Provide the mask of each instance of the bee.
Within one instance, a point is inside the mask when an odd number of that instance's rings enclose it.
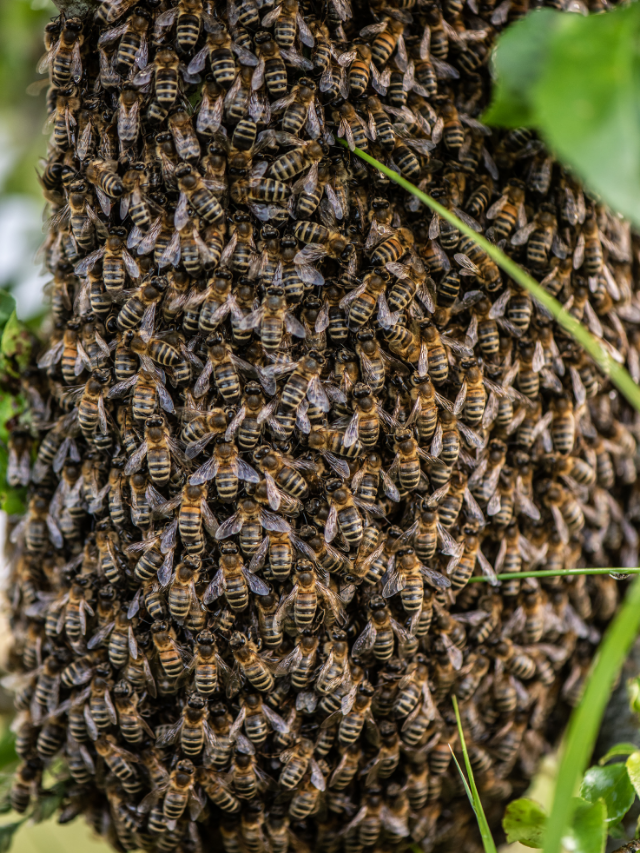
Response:
[[[142,800],[138,807],[138,813],[146,813],[163,795],[162,816],[161,827],[172,831],[188,806],[190,816],[194,821],[205,806],[195,788],[196,776],[196,770],[192,762],[188,759],[182,759],[177,763],[168,780],[156,788]]]
[[[275,114],[284,110],[284,114],[282,118],[282,131],[296,137],[304,127],[306,127],[310,137],[315,140],[320,136],[321,127],[316,108],[316,84],[309,78],[301,78],[288,95],[271,104],[271,111]]]
[[[255,689],[262,693],[270,692],[274,684],[274,678],[267,663],[258,655],[255,644],[240,632],[234,632],[230,641],[230,646],[235,660],[244,677],[248,680]]]
[[[131,743],[138,743],[142,740],[145,733],[153,737],[153,731],[138,710],[138,697],[130,683],[126,680],[122,680],[114,686],[114,697],[120,731],[125,740]]]
[[[177,567],[171,583],[167,600],[170,613],[173,619],[179,624],[183,624],[192,609],[200,609],[200,605],[196,591],[196,585],[198,581],[201,563],[200,559],[196,556],[185,555],[184,560]]]
[[[259,746],[266,740],[270,728],[275,732],[282,734],[289,734],[289,728],[285,720],[266,703],[259,694],[250,694],[242,700],[242,706],[239,714],[234,723],[234,727],[244,724],[245,732],[252,744]]]
[[[198,40],[202,26],[210,27],[210,17],[204,12],[202,0],[180,0],[177,6],[161,14],[156,18],[155,25],[156,29],[160,31],[176,25],[176,42],[181,52],[186,55],[193,50]]]
[[[183,709],[182,715],[175,723],[165,727],[160,727],[157,732],[156,746],[161,747],[170,745],[180,739],[180,745],[183,753],[188,756],[197,756],[204,750],[206,755],[208,751],[213,745],[215,737],[207,721],[208,711],[205,698],[197,693],[192,693]]]
[[[258,595],[267,595],[270,591],[265,582],[251,571],[245,568],[234,543],[225,543],[221,548],[220,566],[218,571],[204,593],[203,601],[205,606],[224,594],[228,605],[232,611],[239,612],[246,609],[249,603],[249,590]]]
[[[134,4],[133,0],[106,0],[101,6],[96,15],[96,19],[98,23],[104,26],[114,23],[120,17],[131,8]]]
[[[525,191],[521,183],[517,181],[512,181],[507,184],[504,194],[486,211],[487,218],[494,220],[493,230],[497,239],[508,239],[516,225],[520,229],[526,226],[526,215],[524,207]]]
[[[84,275],[89,272],[99,260],[103,258],[103,280],[107,292],[118,293],[124,286],[126,274],[133,279],[140,278],[140,270],[137,263],[124,246],[123,239],[126,235],[126,229],[118,227],[110,229],[108,238],[105,245],[90,254],[75,266],[76,275]],[[129,306],[125,306],[124,311]]]
[[[298,0],[282,0],[284,1],[263,17],[262,24],[265,28],[274,24],[274,37],[280,48],[292,49],[298,34],[303,44],[309,47],[314,47],[315,40],[311,31],[299,10]]]
[[[250,465],[239,458],[237,449],[233,443],[227,442],[225,436],[219,435],[215,437],[213,455],[189,478],[192,485],[200,485],[214,478],[219,498],[223,501],[227,502],[234,499],[237,493],[239,479],[254,483],[259,482],[259,475]],[[194,452],[193,444],[190,451]]]
[[[306,481],[300,472],[306,470],[315,470],[315,465],[301,460],[294,460],[281,454],[265,445],[254,452],[254,459],[265,477],[267,485],[267,491],[271,508],[276,511],[281,507],[280,489],[295,498],[304,500],[308,495],[309,489]]]
[[[343,620],[343,607],[337,595],[319,579],[313,565],[308,561],[302,561],[297,567],[293,589],[280,605],[277,615],[277,619],[281,625],[287,613],[291,612],[296,626],[299,630],[310,627],[315,619],[319,601],[323,602],[338,621]]]
[[[221,674],[226,672],[225,664],[221,664],[221,659],[217,653],[213,634],[208,630],[203,630],[196,636],[195,654],[190,666],[194,671],[194,685],[197,694],[207,697],[217,692]]]
[[[27,811],[32,799],[36,799],[39,792],[43,768],[42,761],[36,757],[31,757],[19,764],[15,772],[11,785],[9,796],[11,808],[21,814]]]
[[[533,220],[515,233],[511,238],[512,245],[519,246],[527,244],[527,264],[533,267],[541,267],[546,265],[548,261],[548,254],[553,245],[557,230],[557,220],[555,214],[555,208],[552,209],[549,205],[542,205],[539,212]]]
[[[313,350],[309,350],[299,362],[295,363],[293,371],[285,383],[275,415],[275,419],[283,436],[289,436],[292,432],[300,409],[306,397],[310,403],[325,412],[330,410],[331,405],[318,376],[325,361],[321,355]]]
[[[238,326],[242,331],[251,328],[259,328],[261,340],[265,352],[274,352],[280,348],[285,328],[287,332],[301,338],[306,337],[306,332],[303,326],[290,312],[286,311],[285,290],[281,287],[272,286],[267,288],[262,306],[249,314],[239,321]]]
[[[385,601],[379,596],[374,596],[369,602],[369,608],[371,612],[370,618],[361,634],[354,643],[352,654],[356,657],[367,652],[372,651],[376,659],[380,661],[388,661],[393,655],[396,635],[400,641],[405,642],[410,638],[405,630],[390,614]]]
[[[205,547],[205,540],[203,527],[209,535],[214,536],[218,529],[218,524],[207,503],[207,483],[197,484],[187,482],[179,495],[169,501],[159,500],[156,510],[158,514],[166,515],[172,512],[175,508],[179,507],[177,528],[179,532],[183,546],[188,553],[197,556],[202,555]]]
[[[423,578],[436,589],[449,589],[452,581],[440,573],[421,564],[412,548],[401,548],[397,552],[393,571],[386,583],[382,593],[384,598],[388,598],[400,592],[402,605],[406,612],[413,615],[420,613],[424,597],[423,588]]]
[[[325,790],[326,784],[321,768],[313,757],[315,745],[312,741],[303,737],[295,746],[280,753],[279,760],[284,765],[278,780],[278,785],[286,790],[295,790],[298,786],[308,769],[310,770],[310,782],[321,791]]]
[[[187,215],[187,205],[190,204],[201,218],[210,223],[215,224],[222,222],[224,218],[224,212],[218,200],[211,190],[207,187],[200,175],[193,172],[192,166],[187,163],[182,165],[175,170],[175,175],[181,195],[176,212],[176,225],[179,229],[186,223]]]
[[[148,13],[143,9],[137,9],[128,19],[125,23],[102,33],[98,40],[98,48],[106,44],[110,44],[117,39],[120,39],[115,57],[113,61],[113,67],[116,73],[122,77],[127,76],[135,65],[140,69],[146,67],[148,60],[148,50],[146,36],[150,21]]]
[[[186,466],[188,461],[177,442],[169,433],[163,417],[152,417],[145,420],[145,438],[137,450],[129,459],[124,470],[125,475],[129,476],[140,470],[146,458],[150,478],[156,486],[163,486],[168,483],[171,475],[173,457]]]
[[[185,653],[178,645],[169,626],[169,623],[165,621],[157,621],[152,624],[150,630],[154,648],[156,654],[163,673],[169,678],[176,678],[182,675],[185,668]]]

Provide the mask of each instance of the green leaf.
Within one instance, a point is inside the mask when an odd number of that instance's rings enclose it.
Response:
[[[637,795],[640,796],[640,750],[637,750],[631,754],[627,760],[626,767],[628,775]]]
[[[609,750],[598,762],[600,766],[604,765],[612,758],[618,756],[625,756],[635,752],[638,750],[638,746],[631,743],[621,743],[613,746]]]
[[[585,773],[579,794],[586,800],[593,803],[603,799],[607,810],[607,824],[616,824],[622,819],[633,803],[635,798],[635,791],[625,764],[616,764],[603,767],[591,767]]]
[[[487,821],[474,778],[473,771],[468,754],[458,706],[457,699],[454,695],[452,699],[457,722],[458,734],[468,778],[468,785],[454,753],[453,757],[464,784],[466,792],[475,813],[485,853],[497,853],[495,843]]]
[[[18,319],[15,310],[9,318],[4,328],[0,342],[0,350],[5,357],[14,359],[19,369],[23,370],[28,366],[30,358],[32,343],[32,337],[24,325]]]
[[[602,15],[569,15],[548,9],[536,11],[508,29],[498,41],[494,62],[497,78],[494,99],[484,118],[486,122],[510,127],[524,125],[535,128],[562,162],[572,168],[597,195],[636,224],[640,224],[640,123],[638,119],[638,86],[640,82],[640,53],[637,48],[640,31],[640,5],[633,3]]]
[[[592,803],[580,798],[573,798],[571,804],[573,815],[570,828],[565,833],[562,840],[563,846],[574,853],[603,853],[607,836],[606,822],[607,812],[604,802],[600,801]]]
[[[15,822],[5,824],[0,826],[0,853],[8,853],[12,843],[14,834],[25,821],[25,818]]]
[[[508,843],[519,842],[528,847],[541,848],[547,815],[539,804],[529,798],[523,798],[512,801],[507,807],[502,822]]]
[[[0,330],[3,329],[11,315],[16,311],[16,303],[14,297],[6,291],[0,289]]]
[[[7,727],[0,738],[0,770],[17,761],[17,755],[15,751],[15,735]]]
[[[484,123],[507,127],[536,126],[536,113],[531,94],[533,84],[542,72],[548,51],[551,32],[558,25],[559,15],[552,9],[539,9],[507,29],[499,41],[493,60],[495,83],[490,106],[481,119]]]

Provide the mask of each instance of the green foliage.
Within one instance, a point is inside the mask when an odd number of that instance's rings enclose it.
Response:
[[[8,459],[7,443],[9,435],[8,423],[21,418],[26,408],[26,401],[19,391],[18,381],[21,372],[29,365],[34,338],[32,334],[17,317],[14,298],[5,291],[0,291],[0,505],[8,514],[17,514],[24,511],[25,490],[11,487],[6,482]]]
[[[605,765],[612,757],[625,756],[629,755],[637,750],[637,746],[630,743],[621,743],[613,746],[609,750],[598,762],[600,766]]]
[[[547,817],[545,812],[539,804],[529,798],[521,798],[511,802],[507,807],[502,822],[508,843],[519,842],[528,847],[541,848]]]
[[[453,695],[453,704],[456,717],[459,738],[468,778],[468,783],[452,749],[453,757],[462,779],[468,797],[476,817],[485,853],[497,853],[495,844],[484,811],[475,782],[471,765],[468,754],[458,706],[457,698]]]
[[[492,103],[482,119],[487,123],[509,127],[524,126],[535,128],[562,162],[573,169],[595,193],[636,224],[640,224],[640,124],[637,113],[640,60],[637,44],[640,33],[640,5],[633,3],[602,15],[569,15],[549,9],[536,11],[508,29],[498,41],[495,57],[496,84]]]
[[[626,764],[614,764],[604,767],[597,766],[589,768],[586,772],[580,789],[580,793],[583,799],[591,803],[603,801],[606,807],[606,825],[614,825],[620,822],[631,806],[635,798],[635,790],[630,780]]]
[[[20,820],[0,826],[0,853],[6,853],[10,850],[15,832],[19,829],[21,825],[25,822],[26,818],[19,819]]]
[[[606,822],[606,804],[601,800],[593,803],[578,797],[571,800],[572,819],[570,824],[563,834],[562,843],[567,850],[571,850],[575,853],[604,853],[607,835]]]

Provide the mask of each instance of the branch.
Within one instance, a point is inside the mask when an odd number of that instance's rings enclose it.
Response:
[[[82,18],[90,16],[94,14],[101,4],[100,0],[52,0],[59,10],[69,17],[78,17]]]

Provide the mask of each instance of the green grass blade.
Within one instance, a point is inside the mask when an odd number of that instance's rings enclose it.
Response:
[[[495,575],[500,582],[504,580],[521,579],[532,577],[536,578],[547,577],[564,577],[584,575],[607,575],[617,573],[627,575],[635,575],[640,574],[640,568],[579,568],[558,571],[550,570],[537,570],[514,573],[503,573]],[[479,582],[488,582],[492,579],[483,575],[470,577],[468,583]]]
[[[516,263],[497,247],[464,223],[456,216],[428,195],[420,190],[399,174],[358,148],[354,148],[354,153],[417,198],[481,247],[500,268],[535,298],[592,358],[604,374],[608,376],[636,410],[640,412],[640,390],[624,367],[618,364],[590,333],[553,297]],[[348,147],[344,140],[337,139],[338,143]]]
[[[640,577],[631,585],[621,607],[607,630],[588,678],[583,698],[571,715],[565,740],[565,746],[558,772],[552,807],[545,834],[544,853],[560,853],[562,838],[571,821],[571,801],[591,756],[603,714],[613,687],[630,648],[640,628]]]
[[[452,698],[457,721],[458,733],[468,778],[468,784],[454,754],[453,757],[460,772],[477,819],[485,853],[497,853],[495,843],[485,815],[475,782],[472,769],[468,755],[458,707],[457,699],[454,695]]]

